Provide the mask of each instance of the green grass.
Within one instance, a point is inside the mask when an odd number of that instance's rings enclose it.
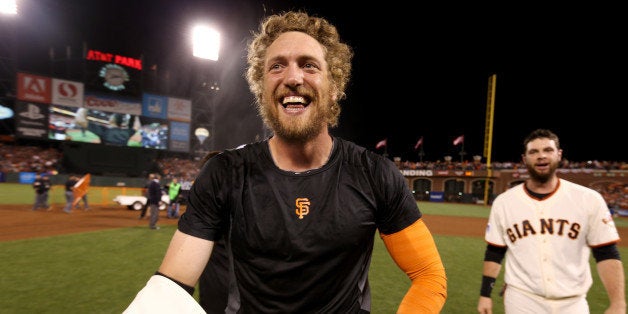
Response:
[[[30,184],[4,183],[0,183],[0,205],[27,204],[33,204],[35,197],[35,193]],[[118,195],[141,195],[141,188],[123,187],[91,187],[88,192],[88,201],[90,205],[112,205],[115,203],[111,200]],[[65,186],[61,185],[54,185],[49,193],[49,203],[53,205],[55,204],[60,205],[65,204]]]
[[[144,285],[160,264],[171,237],[175,230],[175,226],[163,226],[160,231],[149,230],[143,226],[85,233],[15,241],[0,242],[0,313],[121,313]],[[441,313],[475,313],[481,277],[482,262],[485,244],[482,238],[447,236],[435,235],[434,237],[447,272],[448,280],[448,298]],[[409,281],[405,274],[398,269],[388,254],[381,240],[377,235],[370,273],[370,282],[372,289],[372,313],[394,313],[409,285]],[[483,217],[488,216],[488,206],[419,202],[419,206],[426,215],[432,214]],[[592,313],[602,313],[608,302],[605,292],[594,267],[592,267],[594,283],[587,297]],[[496,293],[503,284],[503,271],[497,281],[494,296],[494,314],[503,313],[502,299]],[[6,184],[0,184],[0,201],[4,198]],[[620,247],[620,254],[624,257],[628,256],[628,248]],[[627,265],[624,261],[624,271],[628,274]]]

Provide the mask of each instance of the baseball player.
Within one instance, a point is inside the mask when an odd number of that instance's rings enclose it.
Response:
[[[256,97],[260,115],[274,134],[267,139],[224,151],[208,160],[191,186],[186,211],[182,214],[161,266],[123,313],[203,313],[192,297],[197,282],[211,257],[215,243],[223,238],[228,262],[227,303],[223,313],[371,313],[371,291],[368,277],[376,233],[400,269],[406,273],[411,283],[396,313],[440,313],[447,296],[447,280],[444,267],[432,236],[400,171],[392,161],[352,142],[331,135],[328,129],[336,124],[340,113],[339,100],[349,79],[351,48],[340,41],[336,28],[326,20],[300,12],[286,12],[267,17],[249,46],[247,79]]]
[[[532,132],[524,141],[524,153],[522,157],[530,177],[524,183],[514,187],[499,195],[492,205],[485,236],[487,246],[484,259],[482,282],[478,307],[478,313],[492,313],[491,294],[495,280],[501,269],[501,262],[506,256],[503,293],[505,313],[589,313],[586,295],[592,284],[592,279],[589,261],[591,251],[596,261],[599,274],[608,295],[610,303],[606,313],[626,313],[625,287],[623,267],[616,244],[620,239],[611,215],[603,198],[598,192],[556,177],[556,171],[563,154],[557,135],[548,130],[539,129]]]

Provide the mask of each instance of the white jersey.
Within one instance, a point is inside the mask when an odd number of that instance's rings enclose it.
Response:
[[[599,193],[589,188],[560,179],[554,192],[542,201],[527,193],[523,184],[514,187],[497,196],[492,206],[484,239],[490,244],[506,248],[504,280],[506,284],[543,297],[554,299],[586,294],[592,283],[592,279],[589,262],[590,248],[619,242],[619,235],[605,201]]]

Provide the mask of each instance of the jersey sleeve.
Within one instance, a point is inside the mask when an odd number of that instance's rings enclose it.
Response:
[[[380,156],[375,156],[373,161],[374,165],[373,186],[376,191],[377,205],[377,221],[379,231],[384,234],[391,234],[400,231],[414,223],[421,217],[421,213],[409,187],[404,177],[396,165],[391,161]]]
[[[485,231],[485,241],[489,244],[499,247],[504,247],[507,245],[503,237],[503,227],[500,222],[503,217],[502,216],[504,209],[506,201],[504,200],[505,194],[501,194],[493,201]]]
[[[596,247],[619,242],[620,238],[619,234],[610,211],[608,208],[606,203],[601,195],[595,191],[591,191],[586,200],[582,201],[589,203],[590,208],[593,210],[592,220],[590,221],[591,229],[587,236],[587,242],[589,246]]]
[[[194,181],[190,189],[186,210],[181,216],[178,223],[178,230],[189,235],[212,241],[218,240],[221,236],[222,226],[227,223],[226,220],[228,216],[225,212],[225,195],[224,190],[228,188],[229,184],[228,177],[228,172],[231,167],[228,160],[222,155],[210,159],[201,169],[198,176]]]

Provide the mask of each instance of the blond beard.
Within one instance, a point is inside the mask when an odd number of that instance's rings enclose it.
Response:
[[[273,130],[275,135],[292,142],[305,142],[314,138],[320,134],[323,130],[323,125],[327,125],[327,116],[331,114],[329,107],[316,107],[307,118],[302,116],[296,117],[283,117],[285,121],[281,121],[278,110],[282,110],[276,108],[273,103],[273,107],[261,106],[261,115],[268,126]]]

